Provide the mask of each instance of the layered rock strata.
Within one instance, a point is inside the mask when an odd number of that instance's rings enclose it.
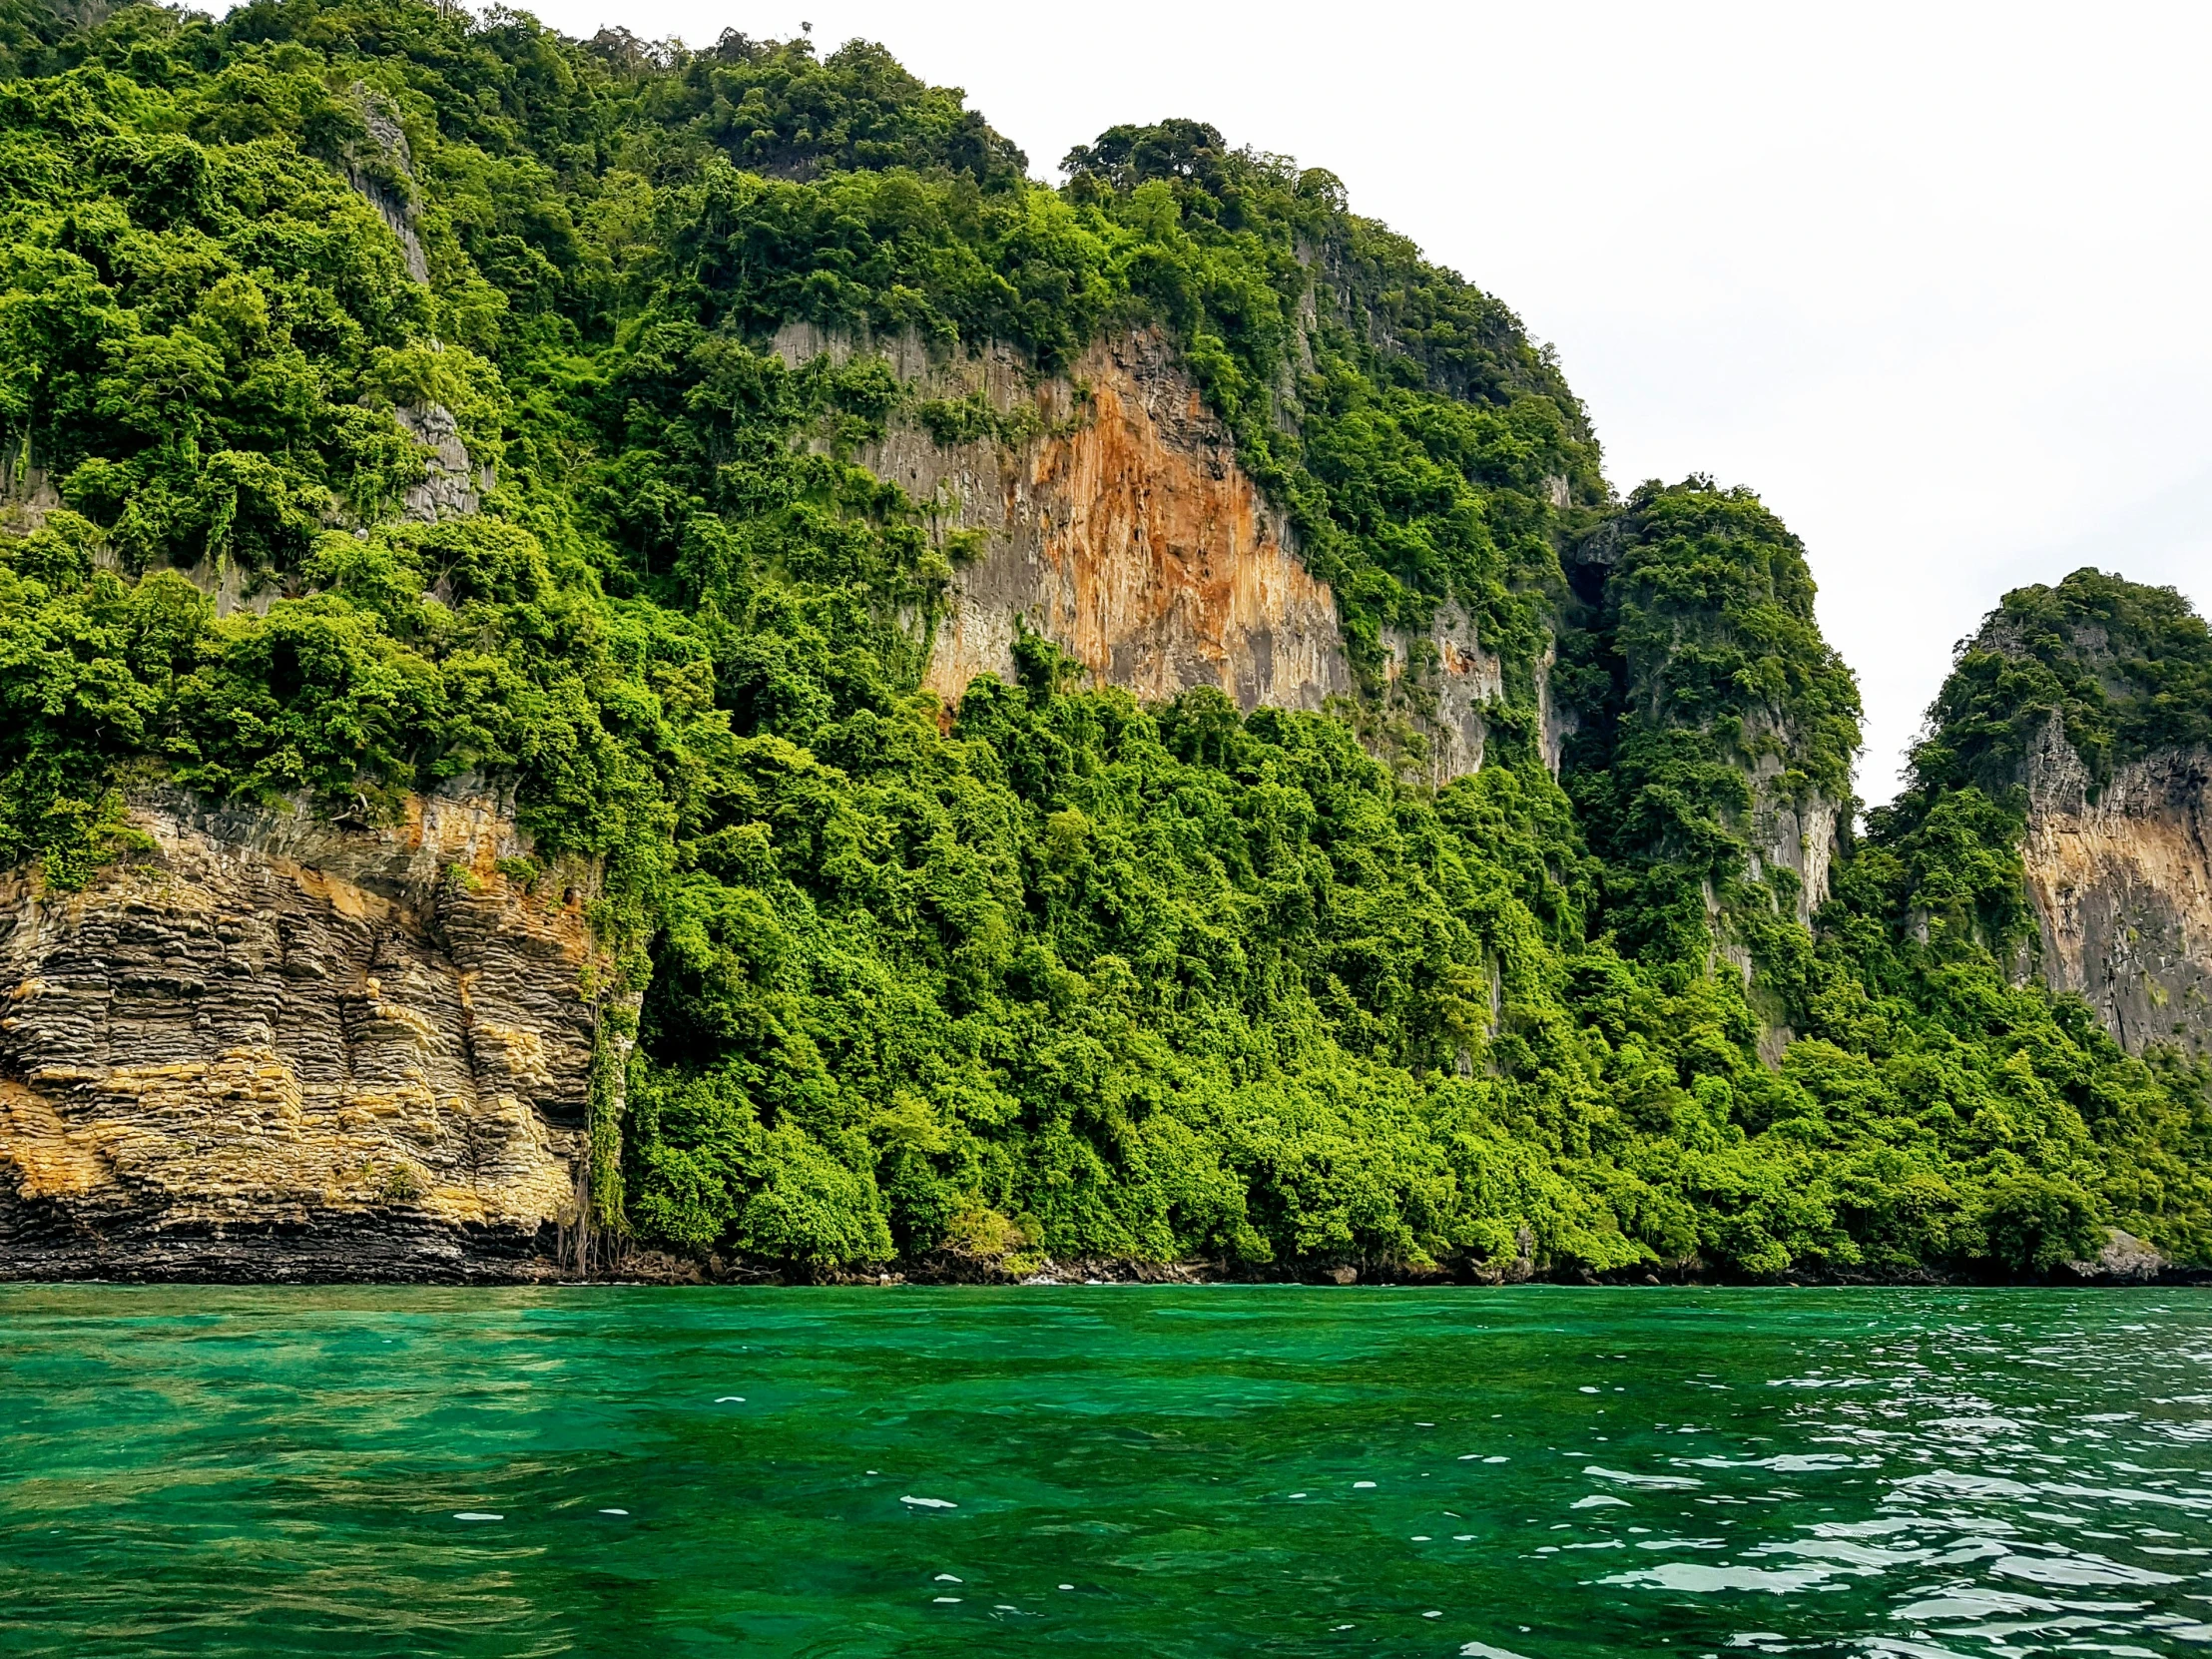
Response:
[[[130,819],[143,846],[101,870],[82,893],[43,890],[34,870],[11,871],[0,888],[0,1276],[535,1279],[575,1252],[593,1065],[610,966],[584,917],[596,875],[583,865],[536,871],[507,804],[478,790],[411,798],[394,826],[330,825],[299,809],[253,809],[166,791],[137,796]]]

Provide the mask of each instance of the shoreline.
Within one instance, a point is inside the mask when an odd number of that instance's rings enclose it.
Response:
[[[1443,1270],[1423,1273],[1344,1266],[1277,1272],[1235,1271],[1213,1263],[1047,1262],[1019,1275],[981,1264],[914,1263],[873,1272],[816,1273],[772,1263],[704,1263],[665,1257],[582,1274],[543,1257],[526,1260],[385,1264],[385,1271],[344,1271],[327,1262],[260,1262],[250,1269],[201,1263],[0,1263],[0,1285],[125,1285],[482,1288],[555,1287],[707,1289],[1059,1289],[1128,1286],[1212,1286],[1446,1289],[1474,1292],[1529,1286],[1575,1289],[2212,1289],[2212,1268],[2167,1264],[2153,1271],[2125,1273],[2062,1270],[2042,1275],[1992,1275],[1925,1268],[1890,1271],[1805,1269],[1760,1279],[1699,1265],[1596,1272],[1565,1267],[1506,1274]]]
[[[584,1237],[557,1225],[458,1225],[409,1209],[316,1213],[280,1220],[172,1223],[142,1214],[113,1217],[106,1231],[67,1225],[49,1209],[0,1203],[0,1283],[402,1285],[845,1286],[850,1287],[945,1286],[1056,1287],[1121,1284],[1278,1284],[1485,1289],[1530,1283],[1580,1287],[1833,1286],[1934,1289],[1996,1286],[2181,1288],[2212,1285],[2212,1265],[2174,1264],[2146,1242],[2115,1228],[2096,1261],[2073,1261],[2041,1273],[2002,1273],[1949,1264],[1901,1263],[1878,1266],[1807,1263],[1768,1278],[1742,1274],[1696,1256],[1605,1271],[1539,1260],[1526,1240],[1521,1255],[1500,1261],[1450,1260],[1421,1270],[1386,1261],[1332,1260],[1252,1265],[1205,1259],[1165,1262],[1095,1257],[939,1252],[859,1269],[835,1269],[746,1256],[683,1256],[603,1233]]]

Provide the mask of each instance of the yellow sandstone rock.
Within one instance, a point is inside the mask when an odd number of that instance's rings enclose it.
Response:
[[[379,830],[331,826],[300,807],[260,809],[157,790],[133,800],[133,825],[154,839],[151,855],[101,870],[83,893],[43,891],[30,870],[0,878],[0,1274],[532,1277],[551,1272],[561,1226],[574,1221],[593,1051],[606,998],[579,999],[579,977],[611,984],[608,958],[570,895],[596,891],[596,870],[563,865],[526,891],[500,874],[499,861],[531,850],[499,800],[464,783],[407,802],[399,823]]]

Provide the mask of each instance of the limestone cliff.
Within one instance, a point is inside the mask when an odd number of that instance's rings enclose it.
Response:
[[[1006,418],[997,432],[943,442],[917,420],[899,419],[854,458],[940,510],[946,528],[982,531],[983,551],[954,574],[951,613],[939,626],[925,684],[949,704],[978,673],[1013,678],[1012,646],[1022,627],[1055,640],[1103,682],[1158,700],[1198,685],[1217,686],[1247,710],[1262,705],[1311,709],[1353,689],[1333,595],[1296,557],[1288,525],[1237,461],[1234,442],[1159,332],[1137,330],[1094,344],[1066,375],[1032,377],[1009,349],[933,362],[914,336],[861,343],[796,323],[779,332],[775,347],[791,363],[867,348],[884,353],[899,379],[933,398],[977,398]]]
[[[1960,652],[1930,711],[1930,739],[1916,756],[1915,800],[1925,803],[1967,789],[2018,812],[2021,886],[2033,924],[2024,940],[2013,933],[2013,973],[2087,1000],[2114,1039],[2133,1053],[2166,1044],[2202,1054],[2212,1049],[2212,635],[2180,593],[2085,568],[2052,585],[2030,585],[2007,593]]]
[[[606,960],[584,916],[596,872],[578,864],[537,872],[507,803],[476,789],[409,799],[396,826],[331,825],[298,808],[258,809],[157,789],[135,796],[130,819],[144,848],[105,867],[82,893],[49,892],[25,869],[0,880],[0,1270],[8,1276],[538,1277],[575,1252],[594,1049],[605,1008]]]
[[[1752,796],[1752,809],[1741,826],[1752,847],[1749,876],[1762,881],[1773,871],[1786,870],[1795,878],[1796,919],[1808,925],[1829,894],[1831,870],[1836,856],[1844,806],[1793,777],[1793,764],[1806,745],[1787,719],[1747,720],[1743,725],[1755,735],[1744,761]]]
[[[2201,1052],[2212,1048],[2212,752],[2199,746],[2156,753],[2120,766],[2099,789],[2055,716],[2041,728],[2027,762],[2028,819],[2022,851],[2027,888],[2038,928],[2038,969],[2053,989],[2081,994],[2097,1011],[2114,1038],[2133,1053],[2153,1044],[2172,1044]]]

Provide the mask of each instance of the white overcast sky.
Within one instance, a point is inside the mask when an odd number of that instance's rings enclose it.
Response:
[[[1958,640],[2005,589],[2091,564],[2212,600],[2212,6],[1496,4],[1367,5],[876,0],[548,0],[536,13],[571,34],[611,24],[704,46],[727,28],[781,38],[808,21],[825,51],[853,36],[882,41],[923,79],[956,86],[1051,179],[1065,150],[1115,123],[1186,115],[1344,177],[1356,210],[1382,219],[1518,310],[1535,338],[1553,343],[1594,420],[1616,488],[1700,470],[1757,489],[1809,545],[1825,631],[1860,673],[1869,717],[1861,793],[1882,802]]]

